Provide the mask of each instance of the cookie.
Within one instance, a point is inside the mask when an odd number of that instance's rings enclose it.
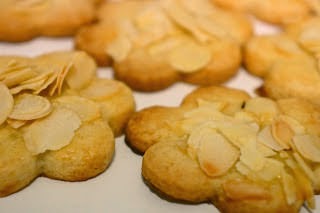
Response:
[[[271,99],[262,97],[251,97],[244,91],[228,88],[211,86],[197,89],[185,97],[181,105],[177,107],[151,106],[135,113],[129,121],[126,130],[126,139],[131,146],[143,153],[142,174],[146,182],[156,191],[172,200],[194,203],[211,202],[222,212],[298,212],[304,202],[308,203],[309,208],[314,208],[314,194],[319,193],[320,186],[319,173],[320,113],[318,107],[301,99],[283,99],[275,101]]]
[[[241,45],[252,35],[252,27],[250,21],[244,16],[233,12],[229,12],[215,7],[207,0],[195,1],[166,0],[154,1],[138,1],[107,2],[102,5],[98,13],[98,22],[86,27],[81,28],[75,39],[75,46],[79,49],[86,51],[95,58],[100,65],[112,65],[114,70],[114,76],[136,90],[145,91],[156,91],[166,88],[178,81],[182,81],[199,85],[207,85],[221,83],[235,75],[241,63]]]
[[[77,29],[82,25],[92,22],[95,18],[95,11],[101,0],[22,0],[4,0],[0,2],[0,41],[5,41],[16,42],[29,40],[37,36],[65,36],[74,34]]]
[[[253,15],[259,19],[273,24],[277,24],[284,25],[294,22],[299,21],[311,16],[316,12],[318,13],[320,4],[316,1],[312,0],[267,0],[263,1],[255,0],[240,0],[236,1],[228,0],[212,0],[213,3],[224,8],[245,12]]]
[[[256,36],[249,40],[245,46],[244,55],[244,59],[246,68],[250,73],[264,78],[263,90],[267,96],[274,98],[299,97],[319,105],[319,99],[320,95],[319,91],[320,87],[318,46],[318,31],[320,31],[320,19],[316,17],[287,27],[284,33],[276,35],[272,35]]]
[[[112,160],[115,147],[115,137],[121,135],[128,120],[135,108],[135,104],[131,90],[121,82],[96,77],[96,65],[93,59],[83,52],[75,51],[68,52],[53,52],[33,58],[10,56],[0,56],[0,95],[1,99],[0,108],[0,170],[0,197],[6,196],[22,189],[39,176],[44,176],[54,179],[69,181],[80,181],[89,179],[105,171]]]

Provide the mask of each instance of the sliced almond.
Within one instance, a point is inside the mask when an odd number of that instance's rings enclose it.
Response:
[[[262,179],[266,181],[270,181],[277,178],[281,176],[281,175],[284,170],[284,164],[281,162],[275,159],[271,158],[266,158],[265,161],[264,166],[261,171],[260,171],[256,174]]]
[[[280,115],[279,118],[282,122],[284,122],[289,125],[291,130],[297,135],[300,134],[300,135],[305,133],[305,127],[295,119],[289,116],[284,115]]]
[[[171,37],[167,37],[159,42],[152,44],[148,47],[148,52],[152,55],[168,54],[170,51],[178,46],[182,45],[184,43],[189,41],[182,36],[169,36]]]
[[[162,4],[165,10],[171,19],[179,26],[190,32],[197,40],[201,42],[205,42],[209,40],[210,39],[209,35],[202,31],[197,27],[197,24],[193,16],[185,10],[181,6],[178,2],[170,0],[167,0],[162,2]]]
[[[276,120],[272,123],[271,127],[271,131],[273,138],[277,141],[279,145],[285,149],[290,149],[291,147],[291,142],[294,135],[294,131],[291,128],[286,122],[280,120]]]
[[[262,153],[258,152],[256,145],[256,143],[251,142],[243,145],[240,148],[241,153],[240,160],[243,163],[250,169],[254,171],[254,172],[261,171],[264,167],[266,162],[266,158],[264,157]]]
[[[271,132],[271,128],[270,126],[266,126],[258,133],[257,137],[257,141],[260,143],[261,143],[275,151],[279,151],[284,150],[284,147],[282,146],[276,141]]]
[[[211,52],[209,48],[205,46],[199,45],[194,42],[190,42],[182,46],[178,46],[173,49],[169,54],[169,62],[173,67],[179,71],[187,73],[198,71],[199,69],[203,68],[210,62],[211,58]]]
[[[5,122],[7,118],[11,112],[13,108],[14,102],[13,96],[11,94],[7,86],[0,82],[0,99],[1,97],[0,106],[0,125],[4,122]]]
[[[281,181],[285,195],[287,203],[290,205],[294,204],[297,200],[298,199],[297,194],[296,180],[290,175],[283,170],[282,169],[281,180]]]
[[[229,121],[225,122],[220,122],[220,123],[217,128],[226,138],[228,138],[231,143],[239,148],[240,148],[250,143],[251,144],[256,143],[256,137],[258,130],[256,127],[249,124],[238,122],[232,121]]]
[[[83,122],[88,122],[96,119],[100,117],[101,115],[100,110],[100,106],[96,103],[88,99],[82,97],[76,96],[63,96],[54,100],[55,104],[73,111],[76,112]]]
[[[297,149],[298,152],[305,158],[311,161],[319,163],[320,161],[320,139],[318,136],[310,135],[295,135],[293,138],[293,140],[294,144]]]
[[[215,10],[214,6],[210,1],[206,0],[200,0],[202,1],[196,0],[186,0],[188,1],[183,0],[179,0],[179,2],[184,9],[190,13],[196,16],[210,16]]]
[[[34,155],[42,153],[48,150],[58,150],[66,146],[71,142],[75,132],[81,125],[81,121],[78,115],[74,112],[70,110],[63,108],[56,108],[51,114],[43,119],[35,121],[31,125],[26,127],[23,131],[23,135],[26,145],[27,149]]]
[[[23,94],[16,96],[14,106],[12,111],[8,117],[12,119],[21,120],[32,120],[37,119],[43,117],[47,115],[51,112],[52,109],[51,104],[49,100],[41,96],[34,95],[25,93],[27,94]]]
[[[17,129],[23,126],[28,122],[24,120],[17,120],[8,118],[6,121],[12,128]]]
[[[37,74],[38,73],[34,71],[29,67],[15,72],[12,72],[6,75],[3,80],[2,80],[4,84],[6,84],[9,88],[16,85],[20,84],[22,82],[32,78],[36,76]]]
[[[120,62],[124,60],[128,55],[132,47],[131,41],[125,36],[119,36],[116,38],[107,46],[106,51],[116,62]]]
[[[259,119],[261,124],[264,125],[271,124],[275,116],[279,114],[279,108],[277,105],[277,103],[270,99],[261,97],[257,97],[255,98],[249,99],[246,103],[244,110],[247,111],[254,113]]]
[[[313,172],[311,168],[310,167],[301,156],[297,153],[293,153],[293,156],[296,161],[300,167],[305,173],[310,180],[314,183],[316,182],[316,177]]]
[[[303,199],[307,200],[307,203],[310,208],[315,208],[314,191],[312,184],[310,180],[298,166],[291,158],[290,158],[286,160],[286,164],[290,167],[294,175],[295,181],[296,186],[298,186],[301,192]]]
[[[211,177],[215,177],[220,176],[226,173],[234,164],[238,159],[240,154],[239,150],[232,145],[220,134],[213,130],[209,130],[206,134],[202,136],[198,152],[198,158],[200,166],[207,175]]]
[[[262,186],[257,184],[256,183],[242,180],[230,180],[232,181],[228,181],[223,184],[223,188],[225,192],[227,197],[233,200],[237,200],[241,201],[246,200],[268,200],[271,196],[269,191]]]
[[[114,81],[111,81],[107,79],[101,79],[95,78],[87,87],[81,90],[80,91],[80,95],[84,97],[92,100],[101,101],[106,100],[116,94],[120,89],[120,84]]]

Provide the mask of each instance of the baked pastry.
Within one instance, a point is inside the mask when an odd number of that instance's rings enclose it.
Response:
[[[180,80],[193,84],[206,85],[220,83],[235,75],[241,63],[240,45],[251,36],[252,30],[251,24],[245,16],[232,12],[228,12],[215,7],[207,0],[194,0],[190,1],[172,0],[131,0],[133,1],[107,2],[102,5],[98,13],[98,22],[92,25],[81,28],[75,39],[75,44],[78,49],[85,50],[97,60],[100,65],[113,65],[115,77],[136,90],[147,91],[154,91],[163,89]]]
[[[6,196],[19,190],[31,183],[38,176],[45,176],[50,178],[68,181],[82,181],[93,177],[104,171],[112,160],[115,146],[114,138],[122,134],[125,125],[135,106],[131,90],[121,82],[95,77],[96,65],[93,59],[83,52],[54,52],[34,58],[28,58],[12,56],[0,56],[0,63],[0,158],[0,197]]]
[[[210,0],[215,4],[223,8],[230,9],[237,11],[245,12],[253,15],[259,19],[274,24],[286,25],[287,24],[302,20],[313,15],[315,13],[319,13],[320,9],[320,3],[315,0],[266,0],[262,1],[256,0],[239,0],[235,1],[231,0]]]
[[[245,46],[244,55],[244,62],[247,70],[253,74],[261,77],[265,80],[262,88],[266,95],[276,99],[290,97],[297,97],[302,98],[319,105],[320,103],[320,86],[319,63],[319,47],[320,18],[316,17],[311,19],[288,26],[284,33],[275,35],[265,35],[252,37]]]
[[[309,208],[314,208],[314,193],[319,193],[320,185],[319,179],[320,163],[320,109],[314,105],[301,99],[283,99],[275,101],[269,98],[259,97],[252,98],[243,91],[229,88],[212,86],[197,89],[185,97],[181,105],[177,107],[151,106],[135,113],[129,121],[126,130],[126,139],[133,148],[143,153],[142,174],[147,183],[153,188],[173,199],[195,203],[211,201],[221,212],[298,212],[303,203],[308,203]]]
[[[2,0],[0,3],[0,41],[9,41],[13,42],[29,40],[37,36],[65,36],[74,34],[77,29],[82,25],[87,24],[93,21],[95,17],[95,12],[97,5],[103,0]]]

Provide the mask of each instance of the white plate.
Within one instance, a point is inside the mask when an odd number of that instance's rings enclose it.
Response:
[[[171,213],[175,212],[192,213],[213,213],[219,211],[211,204],[188,205],[170,202],[161,198],[150,190],[143,182],[141,176],[141,163],[142,157],[134,153],[124,142],[124,137],[119,137],[116,141],[116,149],[115,156],[111,165],[104,173],[92,179],[82,182],[67,182],[52,180],[47,178],[39,177],[28,186],[20,191],[4,198],[0,198],[0,213],[16,213],[20,212],[45,213],[67,213],[71,212],[84,213],[90,212],[97,213],[124,213],[128,212],[135,213],[143,213],[147,212],[158,213]],[[67,50],[72,49],[73,45],[71,38],[54,39],[44,38],[39,38],[28,42],[13,44],[0,42],[0,55],[9,54],[35,56],[39,54],[56,50]],[[134,94],[138,110],[151,105],[157,105],[177,106],[185,95],[196,87],[187,84],[179,83],[163,91],[154,93],[141,93],[135,92]],[[254,95],[254,89],[261,85],[261,80],[251,76],[241,69],[237,75],[225,84],[227,86],[244,89],[252,95]],[[276,31],[273,27],[260,24],[256,24],[258,33],[268,33]],[[112,77],[112,72],[108,69],[102,68],[98,71],[100,76],[105,77]],[[318,195],[316,198],[318,208],[313,212],[320,212],[320,198]],[[301,212],[306,213],[306,210],[302,208]]]

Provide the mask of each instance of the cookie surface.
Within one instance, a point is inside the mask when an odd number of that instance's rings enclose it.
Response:
[[[319,99],[320,95],[319,91],[320,85],[318,50],[318,42],[319,44],[318,32],[320,29],[320,18],[313,18],[287,27],[285,32],[279,35],[255,36],[245,45],[244,57],[245,65],[248,71],[253,74],[262,77],[265,81],[263,85],[263,89],[267,95],[273,98],[299,97],[319,105],[320,104]]]
[[[255,0],[241,0],[237,1],[227,0],[210,0],[215,4],[224,8],[230,9],[238,11],[242,11],[253,15],[258,18],[264,21],[269,22],[273,24],[288,24],[294,22],[299,21],[308,17],[313,13],[318,10],[319,4],[318,2],[311,0],[278,0],[267,0],[263,1]]]
[[[74,34],[77,29],[82,25],[87,24],[94,20],[95,16],[95,10],[97,6],[102,0],[22,0],[24,1],[16,0],[4,0],[0,2],[0,41],[9,41],[13,42],[29,40],[37,36],[65,36]]]
[[[240,45],[249,38],[252,32],[251,23],[243,16],[239,14],[225,11],[214,7],[207,0],[195,1],[171,1],[162,0],[158,1],[138,1],[106,2],[99,10],[98,23],[82,28],[76,37],[76,47],[86,51],[90,54],[102,65],[113,65],[115,77],[123,81],[133,89],[145,91],[153,91],[163,89],[178,81],[183,81],[194,84],[206,85],[224,82],[236,73],[241,63]]]
[[[130,119],[126,131],[126,138],[129,144],[143,153],[142,175],[148,183],[171,198],[194,203],[211,201],[221,212],[298,212],[305,200],[311,209],[313,205],[313,193],[319,193],[319,154],[319,133],[320,121],[318,116],[320,112],[316,106],[301,99],[283,99],[276,101],[267,98],[259,97],[252,98],[243,91],[214,86],[197,89],[187,96],[179,107],[164,107],[158,106],[150,107],[138,112]],[[308,149],[309,144],[314,148]]]
[[[50,178],[68,181],[80,181],[89,179],[105,171],[112,160],[115,147],[114,141],[116,136],[120,136],[123,132],[125,124],[135,109],[135,104],[131,90],[121,82],[96,77],[96,65],[92,58],[83,52],[75,51],[73,52],[53,52],[33,58],[28,58],[9,56],[0,56],[0,63],[1,68],[0,77],[0,94],[2,101],[0,105],[0,154],[0,197],[6,196],[19,190],[26,186],[39,176],[45,176]]]

